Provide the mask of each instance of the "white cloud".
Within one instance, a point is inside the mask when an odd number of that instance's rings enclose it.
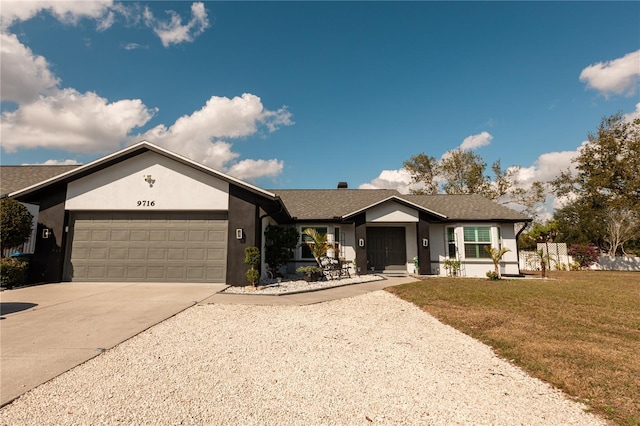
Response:
[[[243,160],[231,166],[227,171],[227,173],[239,179],[250,180],[260,177],[276,177],[282,172],[284,165],[283,161],[275,159],[265,160],[258,160],[246,159],[248,160]]]
[[[33,101],[37,99],[39,95],[56,87],[59,83],[59,79],[50,72],[48,63],[44,57],[35,54],[27,47],[22,44],[14,34],[0,33],[0,75],[1,97],[2,101],[13,101],[19,103]]]
[[[633,120],[638,119],[640,118],[640,103],[636,104],[636,109],[632,112],[624,115],[624,120],[628,122],[632,122]]]
[[[411,186],[411,175],[406,169],[399,169],[397,170],[383,170],[377,178],[368,183],[362,184],[358,187],[361,189],[394,189],[404,194],[409,193]]]
[[[638,82],[640,81],[640,50],[626,54],[623,58],[618,58],[611,61],[596,63],[585,68],[580,75],[580,81],[586,82],[588,88],[594,89],[598,91],[606,97],[611,94],[632,96],[636,91]]]
[[[61,160],[50,159],[40,163],[22,163],[22,165],[79,165],[82,164],[75,160],[71,159]]]
[[[62,149],[72,152],[98,153],[118,149],[122,141],[132,129],[144,125],[153,115],[155,111],[146,107],[139,99],[110,102],[92,92],[80,93],[73,89],[55,90],[51,95],[43,96],[31,103],[21,104],[16,111],[2,113],[0,125],[2,136],[2,148],[8,152],[14,152],[18,149],[43,147]]]
[[[107,30],[121,16],[128,23],[137,23],[144,13],[145,23],[152,27],[165,46],[193,40],[209,26],[206,10],[203,3],[193,3],[191,7],[192,18],[185,25],[177,13],[170,11],[171,19],[168,23],[156,20],[148,8],[109,2],[4,2],[0,11],[2,23],[1,42],[2,100],[17,102],[16,110],[2,112],[1,118],[2,150],[13,153],[19,149],[44,148],[61,149],[69,152],[100,153],[117,150],[124,144],[145,139],[242,179],[251,179],[263,176],[276,176],[282,172],[283,162],[279,160],[245,159],[237,162],[240,154],[232,150],[233,145],[222,138],[241,138],[265,132],[273,132],[284,126],[293,125],[291,115],[286,106],[274,111],[265,109],[259,97],[248,93],[231,98],[212,96],[203,108],[180,118],[171,126],[160,124],[141,134],[131,136],[132,131],[147,124],[157,110],[146,106],[140,99],[107,100],[92,92],[81,93],[72,88],[60,88],[60,81],[51,71],[45,57],[36,55],[8,31],[12,23],[32,18],[42,11],[47,11],[64,23],[75,24],[82,18],[92,18],[98,22],[97,31]],[[74,160],[51,160],[46,164],[75,164]],[[122,48],[131,49],[144,47],[134,43],[127,43]]]
[[[560,172],[568,169],[573,173],[575,170],[575,165],[570,161],[578,156],[579,152],[577,150],[573,151],[552,152],[541,154],[535,162],[530,167],[520,168],[516,178],[525,186],[536,180],[547,182],[552,180],[558,176]]]
[[[464,151],[465,150],[472,150],[480,147],[485,146],[490,144],[494,136],[485,131],[484,131],[479,134],[469,136],[465,138],[459,148]]]
[[[8,29],[15,21],[25,21],[32,18],[42,11],[48,11],[55,17],[62,22],[69,24],[76,24],[80,18],[91,18],[95,19],[108,18],[108,10],[114,3],[110,0],[74,1],[62,1],[51,0],[47,1],[10,1],[2,2],[2,6],[0,9],[0,25],[3,30]]]
[[[170,15],[170,21],[161,21],[155,18],[150,9],[147,6],[144,11],[144,18],[145,22],[160,38],[164,47],[168,47],[173,44],[178,44],[184,42],[191,42],[207,28],[209,27],[209,23],[207,13],[203,3],[198,2],[191,5],[192,18],[185,24],[182,23],[182,18],[179,14],[171,10],[165,12]]]
[[[143,45],[136,43],[131,42],[129,43],[124,43],[122,46],[123,49],[128,50],[144,49],[148,49],[148,47],[147,45]]]
[[[260,130],[260,126],[265,126],[270,132],[284,125],[293,125],[289,111],[284,107],[276,111],[266,110],[259,97],[246,93],[239,97],[230,98],[213,96],[208,100],[203,108],[189,115],[181,116],[169,129],[164,125],[159,125],[131,139],[136,141],[144,139],[220,170],[234,172],[234,176],[256,177],[249,175],[259,170],[250,171],[245,168],[252,163],[245,161],[244,166],[240,163],[229,166],[229,163],[238,158],[239,154],[232,151],[230,143],[220,140],[222,138],[239,138],[257,134]],[[256,163],[266,167],[259,176],[273,176],[274,170],[282,171],[282,163],[275,160],[267,160],[267,163]]]

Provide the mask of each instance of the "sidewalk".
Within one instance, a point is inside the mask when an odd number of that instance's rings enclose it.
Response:
[[[354,284],[308,292],[303,293],[279,295],[239,294],[217,293],[200,302],[200,304],[238,304],[261,305],[307,305],[356,296],[383,289],[387,287],[395,286],[416,281],[417,279],[408,275],[407,277],[389,277],[383,280]]]

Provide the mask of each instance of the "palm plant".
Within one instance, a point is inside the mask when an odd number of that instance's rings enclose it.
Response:
[[[504,254],[512,250],[504,247],[499,249],[493,247],[485,246],[484,249],[490,256],[494,264],[494,271],[497,276],[500,276],[499,268],[499,264]]]
[[[322,266],[320,259],[325,256],[327,252],[331,247],[331,246],[328,242],[327,234],[320,233],[315,229],[311,228],[307,228],[302,231],[302,234],[307,236],[312,240],[303,242],[308,245],[311,251],[311,252],[319,266]]]

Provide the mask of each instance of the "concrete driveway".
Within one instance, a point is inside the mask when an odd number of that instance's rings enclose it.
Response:
[[[58,283],[0,292],[1,321],[0,319],[0,407],[33,388],[86,361],[122,342],[209,297],[225,288],[225,284],[111,283]]]

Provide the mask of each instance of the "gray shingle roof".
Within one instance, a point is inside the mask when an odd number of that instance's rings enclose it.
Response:
[[[449,195],[439,194],[437,195],[401,195],[402,198],[413,203],[437,212],[446,216],[452,220],[495,220],[518,221],[527,221],[532,219],[521,213],[479,195],[471,194]]]
[[[0,195],[5,195],[46,180],[79,167],[79,165],[36,165],[8,166],[4,165],[0,167]]]
[[[395,190],[387,189],[290,189],[269,191],[280,197],[291,216],[301,220],[333,220],[377,204],[391,197],[395,197],[446,217],[449,220],[485,220],[526,221],[531,220],[527,216],[478,195],[404,195]],[[31,166],[0,166],[0,194],[3,195],[17,191],[79,167],[78,165],[33,165]]]
[[[299,220],[329,220],[356,212],[381,202],[391,197],[397,198],[419,206],[428,211],[434,212],[444,216],[449,220],[491,220],[514,221],[526,221],[531,220],[527,216],[478,195],[404,195],[395,190],[385,189],[335,189],[321,190],[314,189],[310,190],[270,190],[281,198],[291,215]]]
[[[364,208],[390,197],[400,195],[397,191],[385,189],[370,189],[366,190],[350,189],[323,189],[301,190],[293,189],[289,190],[270,190],[280,197],[292,217],[296,217],[300,220],[326,220],[345,215]]]

